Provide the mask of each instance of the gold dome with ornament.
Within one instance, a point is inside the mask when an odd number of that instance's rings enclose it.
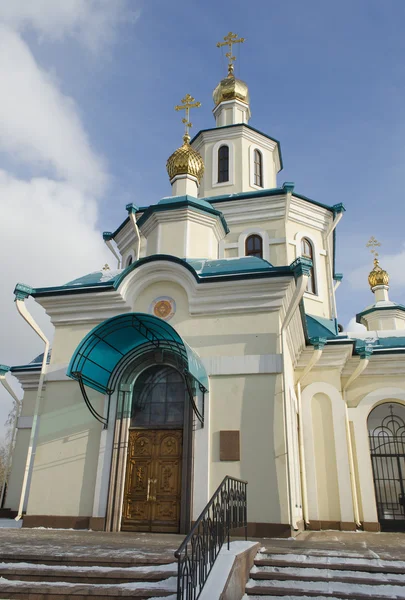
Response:
[[[247,84],[241,80],[234,77],[233,72],[232,72],[218,84],[213,93],[213,98],[215,106],[218,106],[221,102],[236,99],[246,104],[250,104],[249,92]]]
[[[236,59],[232,52],[232,46],[235,44],[243,43],[246,38],[238,38],[237,34],[230,32],[222,39],[225,41],[217,43],[217,47],[220,48],[226,46],[228,47],[228,51],[225,55],[228,60],[228,74],[226,78],[222,79],[213,92],[213,98],[215,106],[217,106],[222,102],[236,99],[248,105],[250,101],[248,87],[246,83],[241,80],[236,78],[234,74],[234,62]]]
[[[177,175],[189,175],[196,178],[199,184],[204,173],[204,163],[201,155],[190,146],[190,141],[189,128],[193,125],[189,120],[189,112],[190,108],[196,108],[201,106],[201,102],[196,102],[194,98],[188,93],[181,101],[182,104],[175,107],[175,111],[186,110],[186,116],[181,120],[185,125],[185,133],[183,137],[183,145],[172,154],[167,161],[166,168],[171,182]]]
[[[373,270],[369,273],[368,280],[371,290],[377,286],[389,286],[389,276],[387,272],[380,266],[378,258],[374,258],[374,266]]]

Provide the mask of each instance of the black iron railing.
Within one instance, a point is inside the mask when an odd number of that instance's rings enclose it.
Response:
[[[178,573],[177,600],[197,600],[205,584],[209,574],[224,543],[226,540],[229,548],[231,531],[237,528],[244,528],[245,538],[247,540],[247,482],[226,476],[195,523],[190,532],[175,553],[175,557],[178,561]]]

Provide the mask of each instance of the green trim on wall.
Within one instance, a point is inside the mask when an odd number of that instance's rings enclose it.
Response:
[[[405,311],[405,306],[400,304],[394,304],[390,306],[383,306],[379,307],[377,306],[373,306],[357,314],[356,315],[356,321],[357,323],[361,323],[361,317],[371,313],[373,312],[377,312],[390,310],[394,310],[396,309],[401,311]]]

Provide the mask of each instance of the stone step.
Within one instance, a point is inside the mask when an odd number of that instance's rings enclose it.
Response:
[[[374,573],[361,571],[318,569],[320,568],[294,567],[284,567],[270,566],[260,567],[254,566],[250,573],[250,579],[260,581],[271,580],[299,582],[303,581],[326,582],[330,581],[346,583],[357,583],[373,585],[392,585],[405,586],[405,577],[402,573],[394,574],[388,574],[380,572]]]
[[[0,598],[10,600],[89,600],[118,600],[124,598],[135,598],[139,600],[148,600],[160,598],[169,598],[174,600],[177,582],[177,578],[172,577],[161,582],[134,582],[111,585],[101,585],[84,583],[80,584],[61,582],[26,582],[17,580],[11,581],[0,579]]]
[[[22,563],[0,563],[0,577],[5,580],[14,581],[56,582],[79,583],[106,584],[114,584],[144,581],[146,582],[155,581],[161,581],[177,575],[177,563],[173,563],[166,565],[141,566],[121,568],[112,567],[72,566],[49,565]]]
[[[405,561],[397,560],[384,560],[368,558],[360,558],[342,555],[329,556],[319,556],[287,553],[285,554],[268,554],[261,551],[256,557],[255,562],[255,566],[260,567],[294,567],[299,568],[303,567],[329,570],[354,571],[373,573],[405,574]]]
[[[326,598],[338,598],[342,600],[365,599],[382,600],[405,599],[405,589],[403,586],[391,585],[383,585],[377,586],[365,584],[350,584],[337,581],[331,580],[325,582],[297,580],[293,582],[289,581],[255,581],[250,579],[246,586],[246,594],[249,600],[251,596],[256,596],[261,597],[265,596],[274,597],[272,596],[290,597],[291,595],[312,598],[318,598],[322,596]]]
[[[73,551],[68,554],[60,553],[50,554],[15,552],[9,553],[4,550],[0,552],[0,563],[23,563],[54,566],[58,566],[97,567],[104,567],[119,568],[161,565],[165,565],[173,563],[174,556],[173,553],[166,554],[142,554],[136,551],[128,552],[127,556],[121,552],[114,555],[113,551],[109,554],[105,554],[98,556],[96,554],[79,556]]]

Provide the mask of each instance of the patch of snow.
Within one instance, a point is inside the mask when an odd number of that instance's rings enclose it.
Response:
[[[253,566],[250,573],[272,573],[294,575],[298,578],[305,577],[305,578],[316,577],[327,579],[337,579],[342,577],[349,578],[372,580],[376,582],[393,583],[404,582],[404,574],[388,574],[362,571],[340,570],[332,570],[326,569],[302,567],[298,566],[294,567],[264,566],[261,567]]]
[[[105,282],[110,280],[114,278],[123,272],[123,269],[108,269],[110,270],[102,271],[102,275],[99,281],[101,282]]]
[[[72,589],[76,587],[80,590],[85,589],[90,591],[98,588],[103,590],[134,590],[141,589],[154,590],[177,591],[177,577],[171,577],[162,581],[152,582],[132,582],[116,584],[91,584],[60,582],[29,582],[14,580],[10,580],[0,577],[0,585],[13,587],[17,587],[21,589],[29,588],[34,592],[39,588],[51,588],[58,587],[63,588],[67,587]]]
[[[303,564],[310,562],[314,564],[339,565],[344,564],[350,565],[354,568],[357,566],[375,566],[383,569],[389,567],[405,569],[405,561],[395,560],[383,560],[372,558],[368,559],[368,558],[347,557],[347,553],[342,553],[341,557],[338,553],[330,556],[301,555],[295,554],[275,554],[258,554],[256,559],[268,559],[270,556],[272,560],[276,560],[281,562]]]
[[[305,591],[318,592],[321,594],[335,593],[336,594],[343,593],[352,597],[357,597],[362,596],[365,598],[376,596],[376,589],[374,585],[358,584],[354,584],[332,581],[325,582],[303,581],[298,582],[295,580],[288,581],[270,580],[249,580],[246,587],[248,588],[257,587],[278,588],[287,590],[292,588],[296,590]],[[396,598],[405,599],[405,588],[402,586],[388,585],[378,585],[378,596],[391,599]]]
[[[137,573],[149,573],[153,572],[166,573],[177,573],[178,563],[174,563],[159,565],[123,567],[113,567],[91,566],[47,565],[43,564],[23,562],[15,563],[0,562],[0,570],[17,570],[32,568],[48,571],[56,570],[61,571],[83,572],[83,573],[95,571],[107,573],[119,571]]]

